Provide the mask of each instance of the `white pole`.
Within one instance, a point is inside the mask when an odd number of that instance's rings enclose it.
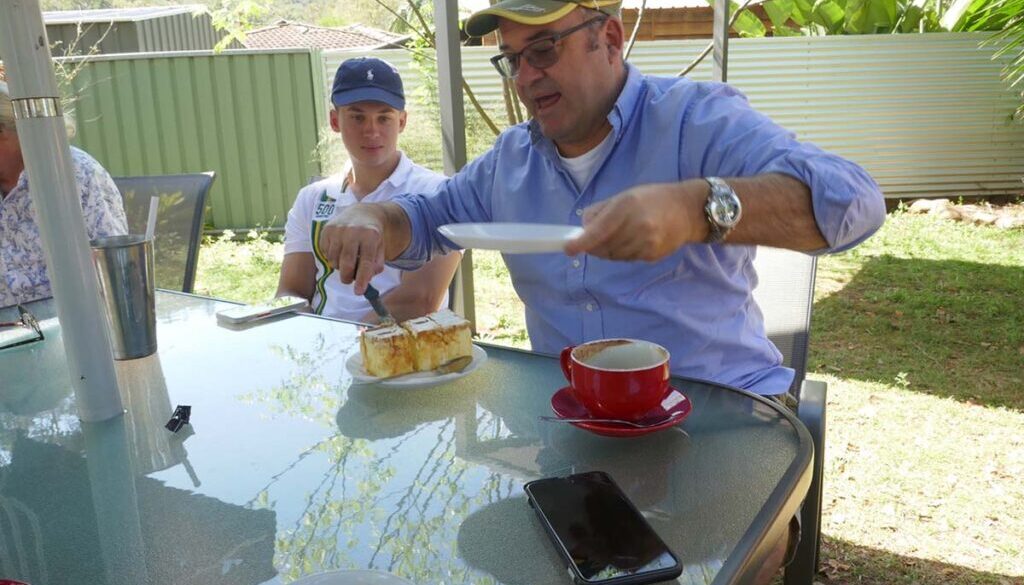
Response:
[[[151,199],[149,207],[146,228],[145,235],[145,240],[152,240],[155,233],[159,201],[159,197],[155,195],[151,197]]]
[[[729,13],[730,5],[729,0],[713,0],[713,81],[725,83],[727,79],[728,59],[729,25],[730,17]]]
[[[452,175],[459,171],[467,162],[465,131],[465,119],[462,83],[463,84],[457,0],[434,0],[434,11],[436,34],[436,51],[441,124],[444,168],[446,174]],[[465,250],[462,261],[454,280],[455,286],[450,289],[453,308],[471,322],[475,331],[475,313],[472,250]]]
[[[1,0],[0,5],[0,54],[3,58],[16,119],[16,125],[48,268],[80,418],[85,421],[101,421],[123,414],[123,409],[118,390],[112,352],[85,226],[49,47],[38,0]]]

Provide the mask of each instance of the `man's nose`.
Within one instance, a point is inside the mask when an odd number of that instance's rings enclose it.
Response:
[[[366,124],[364,128],[364,133],[366,136],[373,137],[379,134],[380,129],[380,125],[376,121],[371,119]]]
[[[533,83],[545,76],[543,70],[532,66],[524,59],[520,59],[519,67],[515,81],[520,90],[520,96],[529,95],[528,90]]]

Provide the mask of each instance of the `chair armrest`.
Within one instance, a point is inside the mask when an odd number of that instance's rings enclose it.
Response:
[[[817,447],[824,439],[826,402],[827,396],[827,384],[822,381],[805,379],[801,386],[798,401],[797,416],[807,427],[811,434],[815,444],[817,457]]]
[[[794,560],[785,570],[785,585],[811,585],[815,580],[820,559],[821,521],[822,494],[824,459],[824,443],[826,432],[826,412],[827,384],[821,381],[805,380],[801,386],[796,415],[807,428],[811,436],[814,447],[812,480],[805,500],[801,509],[801,537]]]

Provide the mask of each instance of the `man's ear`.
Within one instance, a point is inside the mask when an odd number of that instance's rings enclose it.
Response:
[[[609,49],[609,57],[621,58],[624,49],[625,36],[624,31],[624,26],[620,18],[610,17],[604,27],[603,38]]]
[[[335,107],[331,109],[329,115],[331,129],[335,132],[340,132],[340,108]]]
[[[407,111],[403,110],[399,112],[399,133],[403,132],[406,126],[407,120]]]

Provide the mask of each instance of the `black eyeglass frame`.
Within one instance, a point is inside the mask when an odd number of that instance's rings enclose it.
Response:
[[[490,61],[502,78],[513,79],[518,76],[519,68],[519,61],[522,57],[533,67],[537,69],[544,69],[556,65],[561,56],[558,52],[559,42],[573,33],[586,28],[595,23],[604,23],[609,17],[605,15],[600,15],[587,20],[577,25],[551,35],[536,39],[527,44],[521,51],[514,53],[501,53],[492,57]],[[529,56],[530,48],[539,43],[551,41],[553,45],[552,50],[556,51],[555,61],[543,66],[536,65]],[[507,71],[501,64],[504,59],[508,64]]]
[[[43,340],[45,337],[37,320],[32,313],[22,305],[17,305],[20,317],[19,321],[5,322],[0,322],[0,327],[9,327],[13,326],[30,328],[35,333],[35,337],[23,339],[8,345],[0,345],[0,350],[7,349]]]

